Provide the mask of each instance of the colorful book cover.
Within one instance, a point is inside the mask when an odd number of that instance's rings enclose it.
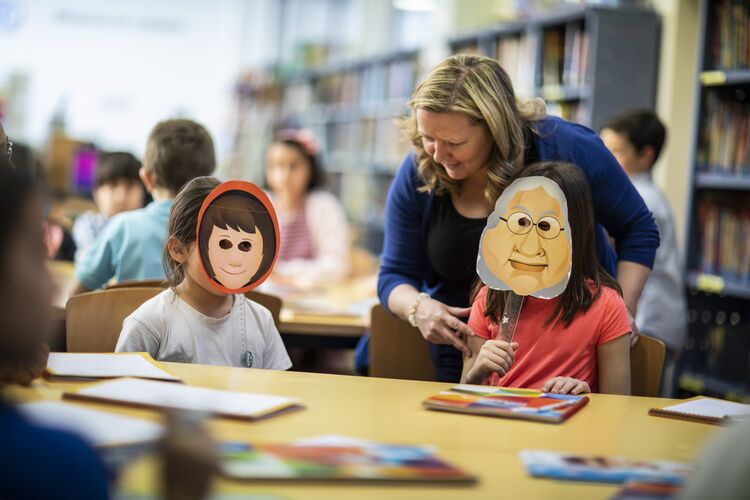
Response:
[[[222,471],[226,476],[238,479],[318,481],[429,482],[471,484],[477,479],[437,457],[429,448],[415,446],[375,444],[346,445],[324,444],[266,444],[254,446],[247,443],[223,443],[220,447]]]
[[[500,417],[516,418],[555,423],[563,422],[588,403],[589,399],[585,396],[553,394],[531,389],[507,388],[489,386],[467,385],[458,385],[448,391],[444,391],[430,397],[423,402],[424,406],[429,409],[453,412],[470,413]]]
[[[609,500],[671,500],[677,498],[681,490],[681,486],[673,484],[656,483],[652,483],[640,481],[629,481]]]
[[[688,464],[665,461],[641,460],[630,460],[618,457],[610,457],[591,455],[582,455],[549,451],[523,450],[518,453],[530,476],[563,480],[614,483],[623,483],[629,481],[640,481],[650,483],[681,485],[694,471],[694,467]]]

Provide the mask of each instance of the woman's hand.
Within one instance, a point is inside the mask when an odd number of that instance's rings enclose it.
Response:
[[[428,341],[435,344],[446,344],[451,345],[462,352],[465,356],[471,357],[472,353],[466,343],[462,340],[461,336],[471,337],[475,335],[471,328],[458,318],[470,316],[471,307],[463,308],[451,307],[431,298],[426,298],[419,303],[414,316],[418,327],[424,338]]]
[[[515,352],[519,344],[515,342],[510,343],[499,340],[487,340],[482,346],[478,353],[475,361],[467,376],[467,383],[481,383],[490,373],[497,373],[501,378],[508,372],[514,363],[515,356]]]
[[[590,393],[591,391],[589,385],[585,382],[574,378],[558,376],[548,380],[542,386],[541,391],[556,394],[577,394]]]

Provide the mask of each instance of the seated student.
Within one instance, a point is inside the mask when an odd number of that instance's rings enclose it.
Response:
[[[48,213],[50,206],[46,204],[43,225],[45,245],[48,259],[61,261],[73,261],[76,245],[67,224]],[[43,168],[33,150],[24,144],[10,142],[7,147],[14,166],[24,172],[41,187],[47,190],[46,176]]]
[[[140,171],[141,180],[155,200],[144,208],[122,213],[113,217],[95,243],[84,255],[76,267],[76,277],[79,283],[74,290],[74,294],[100,288],[112,280],[120,281],[164,278],[161,256],[166,238],[167,219],[173,199],[182,187],[192,178],[211,174],[216,166],[212,139],[204,126],[189,120],[178,119],[161,122],[155,126],[148,139],[143,166]]]
[[[664,396],[672,396],[675,364],[681,353],[687,332],[687,303],[684,290],[683,267],[675,232],[674,216],[666,196],[652,181],[651,172],[665,141],[666,129],[657,116],[649,110],[634,110],[615,117],[604,126],[600,133],[602,139],[628,175],[654,217],[659,230],[661,242],[656,254],[653,270],[646,283],[638,305],[635,318],[639,331],[664,341],[667,350],[665,358],[662,392]]]
[[[595,254],[594,215],[590,190],[583,172],[574,165],[556,162],[531,164],[520,173],[519,178],[536,176],[549,178],[558,185],[567,201],[568,229],[560,220],[563,214],[551,216],[559,221],[552,225],[563,228],[551,237],[541,233],[550,228],[551,221],[541,226],[540,219],[553,213],[550,207],[562,205],[548,194],[550,202],[545,204],[544,198],[524,199],[525,218],[517,222],[525,228],[513,230],[508,219],[520,209],[516,205],[506,208],[496,227],[501,233],[499,241],[507,241],[507,248],[492,248],[495,252],[508,254],[506,262],[512,265],[511,277],[542,261],[550,277],[564,263],[555,261],[564,259],[571,262],[567,287],[563,276],[555,283],[548,283],[549,291],[562,284],[563,292],[549,299],[526,296],[510,343],[497,339],[508,293],[483,286],[475,295],[468,324],[477,336],[466,338],[472,355],[464,357],[462,383],[532,388],[549,392],[578,394],[590,391],[621,394],[630,394],[630,326],[627,310],[617,282],[603,270]],[[569,238],[572,257],[559,248],[565,238]],[[528,191],[519,190],[507,196],[521,196]],[[480,246],[480,260],[488,258]]]
[[[145,195],[144,188],[139,177],[140,163],[132,154],[124,152],[102,153],[97,163],[95,174],[95,184],[93,196],[99,212],[89,211],[82,214],[77,217],[72,229],[72,235],[76,245],[75,261],[80,263],[83,253],[95,242],[97,237],[102,231],[110,217],[122,212],[134,210],[143,207]]]
[[[20,170],[10,166],[4,152],[0,157],[0,233],[0,372],[16,371],[13,381],[38,375],[37,367],[43,367],[45,363],[37,363],[52,322],[51,302],[54,285],[46,267],[41,227],[42,207],[40,196],[36,193],[33,179]],[[0,399],[0,498],[61,499],[108,498],[107,480],[104,468],[94,451],[80,439],[69,433],[38,426],[27,421],[6,399]]]
[[[145,303],[125,319],[116,348],[117,352],[147,352],[157,360],[282,370],[290,369],[291,363],[270,311],[264,307],[251,301],[241,294],[220,293],[210,282],[202,266],[196,241],[198,217],[204,200],[219,183],[214,177],[200,177],[189,182],[177,196],[169,214],[168,238],[164,251],[164,265],[170,287]],[[242,210],[228,210],[220,216],[228,227],[245,227]]]
[[[0,499],[105,499],[109,497],[107,472],[95,451],[80,438],[69,432],[33,424],[23,417],[3,395],[1,389],[5,383],[29,384],[33,379],[40,376],[46,364],[47,350],[45,343],[51,330],[53,319],[51,302],[55,287],[45,262],[43,235],[41,230],[42,204],[33,176],[22,169],[11,166],[4,155],[0,154],[0,237],[0,443]],[[217,465],[216,455],[211,452],[213,444],[202,426],[182,423],[177,414],[170,418],[167,435],[160,443],[159,452],[164,464],[165,477],[162,487],[165,498],[184,500],[205,498]],[[0,135],[0,146],[5,141]]]
[[[346,215],[339,201],[331,194],[323,190],[324,176],[318,155],[318,148],[311,134],[302,130],[282,130],[269,148],[266,155],[266,179],[274,205],[278,215],[281,234],[281,241],[278,258],[273,275],[274,280],[280,277],[301,284],[338,283],[347,277],[350,269],[350,245]]]

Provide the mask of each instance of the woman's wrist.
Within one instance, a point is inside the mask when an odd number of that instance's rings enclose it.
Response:
[[[417,327],[416,316],[417,310],[421,302],[430,297],[429,295],[421,291],[414,300],[410,306],[407,313],[407,320],[413,327]]]

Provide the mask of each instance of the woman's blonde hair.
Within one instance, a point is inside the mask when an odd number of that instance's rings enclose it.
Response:
[[[462,114],[488,131],[493,139],[494,145],[487,166],[488,182],[484,192],[488,200],[494,202],[515,174],[523,167],[525,148],[525,129],[532,128],[531,123],[542,118],[546,113],[546,106],[540,98],[522,101],[516,99],[510,77],[495,60],[485,56],[459,54],[447,58],[434,68],[424,81],[417,86],[409,103],[412,113],[401,121],[400,126],[415,147],[418,172],[424,181],[421,191],[439,194],[458,193],[462,182],[451,179],[446,172],[425,150],[417,126],[416,113],[418,109],[440,113],[453,112]]]

